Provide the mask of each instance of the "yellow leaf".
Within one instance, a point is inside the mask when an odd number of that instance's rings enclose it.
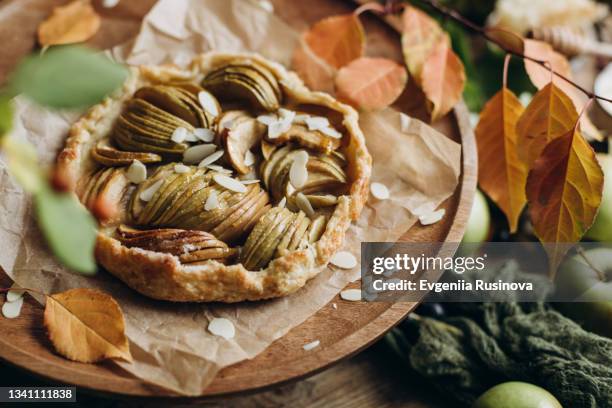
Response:
[[[309,29],[304,35],[304,40],[313,53],[325,61],[333,67],[340,68],[363,55],[365,47],[365,34],[364,29],[358,17],[353,14],[347,14],[328,17],[318,22]]]
[[[111,296],[96,290],[80,288],[48,296],[44,314],[44,323],[50,339],[58,353],[72,360],[87,363],[116,358],[128,361],[132,360],[127,339],[125,335],[125,327],[123,315],[118,304]]]
[[[533,223],[536,236],[543,242],[548,253],[551,275],[555,272],[568,249],[568,243],[574,243],[580,240],[593,223],[602,199],[604,176],[593,150],[575,126],[564,135],[553,140],[547,145],[529,173],[526,189],[531,219]]]
[[[428,56],[425,62],[423,71],[421,73],[421,87],[425,95],[431,104],[431,118],[432,122],[446,115],[455,105],[461,98],[466,80],[465,70],[461,61],[453,51],[450,45],[450,40],[445,41],[441,41],[436,45]]]
[[[38,30],[38,38],[40,46],[45,46],[74,43],[86,41],[95,35],[100,26],[101,19],[92,6],[89,0],[75,0],[63,6],[56,7],[48,18],[39,25]]]
[[[339,70],[336,80],[336,86],[337,96],[342,100],[346,101],[354,106],[364,110],[377,110],[388,106],[400,96],[407,82],[407,74],[404,67],[389,59],[364,57],[356,60]]]
[[[542,89],[551,81],[558,87],[572,100],[576,111],[581,111],[588,99],[587,95],[584,95],[572,85],[563,79],[555,75],[551,76],[550,67],[557,73],[571,80],[572,76],[571,68],[565,56],[557,52],[547,43],[540,41],[529,39],[524,39],[524,54],[539,61],[545,61],[550,65],[546,68],[535,62],[528,59],[524,59],[524,65],[527,73],[531,81],[538,89]],[[591,138],[601,140],[602,138],[600,133],[589,119],[587,115],[583,115],[581,122],[583,132]]]
[[[523,111],[523,107],[517,97],[507,88],[503,88],[485,105],[480,117],[480,120],[475,130],[477,140],[479,164],[479,182],[480,186],[498,206],[507,217],[511,232],[516,231],[520,214],[526,202],[525,189],[527,174],[527,169],[525,165],[519,158],[517,150],[517,136],[515,131],[517,120]]]
[[[415,78],[416,82],[420,82],[422,68],[425,61],[437,43],[441,41],[447,41],[448,37],[446,37],[438,23],[428,15],[422,11],[414,7],[407,5],[404,9],[402,16],[402,36],[401,40],[404,59],[411,76]]]
[[[565,134],[573,128],[578,118],[578,114],[570,98],[558,87],[553,83],[549,83],[536,94],[519,119],[516,130],[518,138],[519,155],[530,169],[546,145],[552,140]]]
[[[293,69],[310,89],[329,93],[333,95],[334,89],[334,78],[337,71],[323,60],[313,53],[309,46],[302,39],[294,51],[291,63]]]

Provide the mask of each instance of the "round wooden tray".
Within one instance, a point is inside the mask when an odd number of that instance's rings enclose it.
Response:
[[[331,303],[339,300],[335,299],[255,358],[223,369],[206,391],[205,397],[258,390],[313,374],[340,360],[358,352],[379,338],[416,307],[417,303],[360,303],[344,302],[338,310],[332,308]],[[70,362],[55,354],[45,335],[42,323],[42,307],[29,297],[18,320],[0,319],[0,358],[6,361],[52,381],[71,384],[98,392],[122,394],[137,397],[172,397],[167,391],[152,387],[122,371],[111,363],[92,365]],[[447,215],[443,221],[428,227],[414,226],[401,239],[417,242],[459,242],[464,232],[476,186],[476,148],[465,105],[461,102],[451,114],[433,125],[441,132],[462,144],[462,174],[456,191],[443,205]],[[11,36],[16,42],[3,58],[0,67],[0,79],[4,78],[16,61],[33,48],[35,30],[39,21],[48,15],[52,7],[66,1],[52,0],[19,0],[19,5],[3,17],[10,24]],[[123,1],[116,9],[104,10],[102,29],[90,43],[100,48],[106,48],[122,42],[136,34],[141,19],[155,1],[141,0],[137,2]],[[275,12],[288,22],[297,30],[302,30],[325,16],[350,12],[356,5],[348,0],[314,0],[299,2],[288,0],[274,0]],[[392,19],[384,21],[369,15],[363,17],[368,34],[368,53],[401,60],[397,22]],[[422,104],[412,93],[399,102],[397,108],[417,117],[423,117]],[[319,338],[322,345],[308,353],[301,348],[306,339]],[[10,284],[9,278],[0,271],[0,288]],[[0,20],[0,35],[8,28]],[[4,6],[17,1],[2,0],[0,6]],[[360,287],[358,281],[350,286]]]

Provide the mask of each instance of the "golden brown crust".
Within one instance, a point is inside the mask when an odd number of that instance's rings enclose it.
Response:
[[[121,90],[93,108],[72,127],[64,149],[58,156],[58,170],[68,176],[76,189],[76,183],[81,176],[89,174],[96,166],[89,153],[94,144],[108,133],[124,102],[140,87],[146,84],[167,82],[179,80],[200,80],[205,73],[236,58],[253,59],[269,68],[278,79],[285,94],[292,100],[300,103],[324,106],[341,114],[343,125],[350,136],[346,151],[348,162],[348,174],[351,184],[349,195],[341,196],[320,240],[306,249],[294,251],[271,262],[266,269],[259,271],[248,271],[241,264],[227,265],[211,260],[199,265],[183,265],[176,256],[123,246],[106,231],[99,232],[96,248],[96,259],[105,268],[132,288],[147,296],[161,300],[206,302],[211,301],[233,302],[264,299],[283,296],[294,292],[319,273],[336,251],[341,247],[344,235],[352,220],[357,219],[367,198],[371,167],[371,157],[366,149],[364,137],[359,127],[357,112],[352,108],[337,101],[327,94],[309,91],[297,76],[280,65],[253,54],[206,53],[196,57],[187,71],[168,66],[132,68],[132,74]]]

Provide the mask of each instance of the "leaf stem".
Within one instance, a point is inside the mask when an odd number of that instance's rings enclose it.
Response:
[[[512,54],[507,53],[504,60],[503,77],[503,88],[506,89],[507,87],[508,71],[509,65],[510,59],[511,61]]]

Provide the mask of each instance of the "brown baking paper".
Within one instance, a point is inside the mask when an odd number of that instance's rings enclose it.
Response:
[[[185,395],[200,395],[221,368],[255,356],[325,305],[348,284],[359,277],[359,268],[350,271],[327,268],[294,295],[275,300],[228,305],[216,304],[182,304],[150,300],[129,289],[103,270],[92,278],[72,274],[56,262],[46,247],[34,222],[31,201],[8,175],[4,162],[0,162],[0,264],[19,285],[52,293],[78,287],[98,288],[113,295],[123,309],[134,363],[116,363],[140,379]],[[360,219],[347,233],[344,247],[359,257],[361,241],[395,241],[415,223],[416,217],[410,212],[423,203],[440,204],[454,192],[460,171],[460,146],[423,123],[413,119],[405,132],[401,132],[399,113],[389,109],[382,112],[361,115],[361,124],[374,160],[373,181],[383,182],[391,191],[391,199],[384,201],[369,200]],[[151,64],[169,62],[184,65],[197,53],[213,49],[229,52],[251,50],[287,65],[298,35],[282,21],[253,2],[246,0],[161,0],[145,19],[138,37],[129,44],[112,50],[112,55],[131,64]],[[16,101],[17,114],[15,130],[11,137],[30,140],[36,146],[44,162],[50,165],[61,147],[69,127],[78,115],[46,111],[19,97]],[[212,317],[226,317],[235,323],[236,335],[229,341],[206,332],[207,324]]]

